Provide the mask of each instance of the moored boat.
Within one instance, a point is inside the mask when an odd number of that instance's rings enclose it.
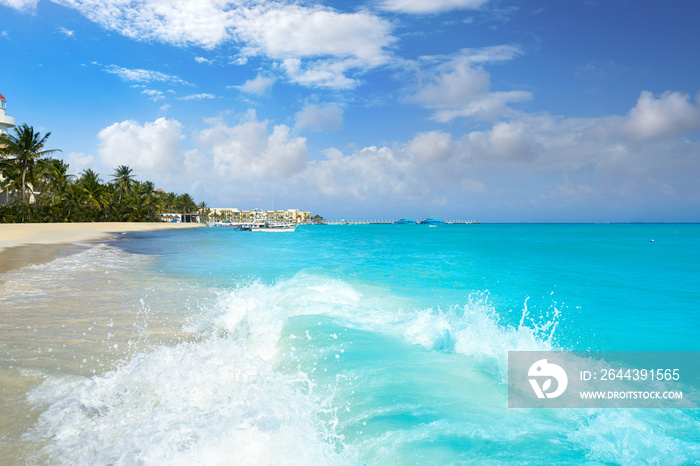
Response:
[[[416,224],[416,221],[412,219],[408,218],[402,218],[394,222],[396,224]]]
[[[259,223],[247,225],[250,228],[244,231],[252,231],[275,232],[292,232],[296,230],[297,225],[289,223],[275,222],[266,222],[262,223]]]
[[[440,224],[444,224],[444,221],[440,219],[430,217],[420,222],[420,224],[436,225]]]

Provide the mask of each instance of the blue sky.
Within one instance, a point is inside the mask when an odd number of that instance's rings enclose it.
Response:
[[[311,1],[206,0],[194,1],[154,0],[0,0],[1,93],[7,98],[8,114],[42,132],[51,131],[50,148],[59,148],[74,173],[93,167],[107,181],[117,164],[132,166],[138,178],[151,180],[167,191],[187,192],[212,207],[305,209],[329,218],[382,219],[439,217],[490,222],[589,221],[700,221],[700,12],[700,1],[687,1],[423,0]]]

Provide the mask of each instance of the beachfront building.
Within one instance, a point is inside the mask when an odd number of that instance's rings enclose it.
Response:
[[[265,211],[260,209],[246,210],[240,210],[236,208],[210,208],[211,213],[210,216],[213,220],[225,222],[238,223],[263,223],[267,221],[272,222],[306,223],[310,221],[311,212],[305,211],[299,211],[298,209],[278,210],[273,210]]]
[[[9,130],[15,127],[16,123],[15,118],[6,115],[6,100],[2,94],[0,94],[0,134],[9,134]]]
[[[9,134],[9,131],[17,125],[14,117],[8,116],[6,114],[6,98],[0,93],[0,134]],[[12,193],[7,189],[5,189],[4,178],[0,173],[0,205],[6,204],[13,200],[17,193],[13,192]]]
[[[171,212],[159,213],[160,221],[164,222],[179,223],[201,223],[200,215],[196,214],[190,213],[184,214]]]

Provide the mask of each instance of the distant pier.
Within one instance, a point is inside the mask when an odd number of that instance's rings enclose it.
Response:
[[[330,220],[325,222],[326,224],[331,225],[384,225],[393,224],[396,222],[393,220]],[[449,221],[445,221],[444,224],[479,224],[480,222],[472,220],[453,220]]]

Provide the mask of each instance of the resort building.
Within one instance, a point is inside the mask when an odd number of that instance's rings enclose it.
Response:
[[[16,123],[15,118],[6,115],[6,100],[2,94],[0,94],[0,134],[9,134],[9,130],[15,127]]]
[[[0,134],[9,134],[9,131],[16,126],[15,118],[6,115],[6,98],[0,93]],[[12,193],[7,189],[5,188],[4,179],[0,174],[0,205],[6,204],[10,202],[17,193]]]
[[[305,211],[299,211],[298,209],[278,210],[272,210],[266,211],[258,209],[250,210],[240,210],[236,208],[210,208],[210,218],[213,220],[235,223],[262,223],[266,221],[274,222],[305,223],[310,222],[311,212]]]
[[[160,213],[159,215],[160,221],[164,222],[179,223],[202,223],[199,215],[190,213],[186,214],[168,212],[166,213]]]

